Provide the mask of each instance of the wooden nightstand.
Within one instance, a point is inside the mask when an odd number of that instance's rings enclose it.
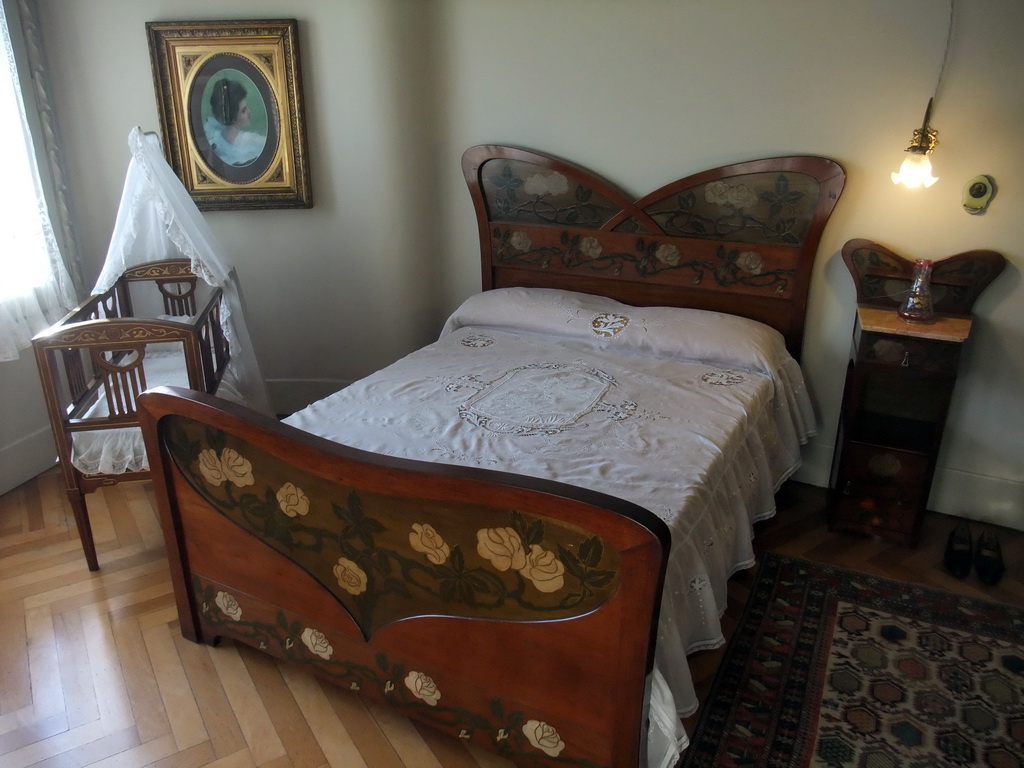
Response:
[[[1003,269],[1003,256],[990,251],[974,251],[937,262],[932,273],[937,319],[930,323],[911,323],[900,318],[896,311],[901,296],[909,286],[911,263],[878,245],[864,240],[852,240],[843,248],[843,257],[857,285],[858,307],[837,436],[830,486],[829,524],[832,529],[874,534],[912,546],[918,541],[963,347],[973,327],[970,310],[978,295]]]
[[[831,528],[877,534],[905,544],[916,544],[931,485],[945,421],[956,378],[963,343],[969,337],[972,321],[966,317],[943,317],[928,325],[912,324],[900,319],[895,310],[862,307],[858,310],[840,420],[832,483]]]

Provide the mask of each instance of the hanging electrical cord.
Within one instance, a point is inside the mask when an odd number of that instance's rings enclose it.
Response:
[[[903,184],[908,187],[914,188],[922,186],[929,187],[939,179],[932,175],[932,168],[928,156],[934,149],[938,142],[938,132],[929,125],[933,103],[938,94],[943,78],[950,51],[955,13],[955,0],[950,0],[946,42],[943,56],[933,95],[928,102],[921,128],[914,130],[910,145],[906,150],[907,154],[898,173],[891,173],[893,184]]]

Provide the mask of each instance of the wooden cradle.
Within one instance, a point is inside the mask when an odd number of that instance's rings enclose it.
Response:
[[[169,554],[182,632],[189,640],[214,644],[221,636],[262,649],[523,765],[635,768],[644,759],[647,692],[669,537],[662,521],[634,504],[583,489],[497,472],[394,459],[338,445],[200,394],[167,388],[140,397],[141,413]],[[774,325],[798,354],[812,262],[822,230],[843,186],[843,171],[834,161],[813,157],[779,158],[729,166],[676,182],[636,203],[600,179],[565,161],[510,147],[484,146],[467,151],[463,164],[480,225],[484,289],[511,286],[556,287],[601,294],[635,305],[689,306],[735,312]],[[540,598],[509,565],[517,547],[538,548],[564,565],[564,581]]]
[[[221,288],[211,288],[195,278],[187,258],[146,263],[127,269],[107,292],[91,296],[50,328],[32,339],[60,464],[89,569],[100,569],[85,498],[86,494],[101,486],[151,477],[149,470],[85,473],[72,462],[75,436],[102,430],[138,428],[136,399],[146,388],[169,383],[153,370],[152,362],[162,351],[174,356],[167,363],[185,373],[190,388],[206,392],[215,392],[229,361],[229,349],[221,324]],[[181,344],[180,353],[169,351],[172,344]]]

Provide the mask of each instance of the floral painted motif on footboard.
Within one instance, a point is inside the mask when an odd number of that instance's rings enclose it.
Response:
[[[528,717],[524,711],[496,697],[491,698],[487,708],[480,710],[448,705],[444,683],[431,677],[431,671],[414,669],[382,652],[375,654],[371,660],[356,661],[337,652],[334,645],[338,640],[320,629],[307,625],[307,618],[243,597],[239,603],[235,596],[197,577],[192,584],[196,595],[201,602],[202,620],[217,636],[229,637],[288,661],[313,667],[316,674],[356,693],[367,693],[456,735],[461,739],[485,738],[493,751],[515,760],[525,757],[537,757],[539,752],[551,757],[561,757],[560,764],[597,768],[598,764],[588,760],[574,759],[559,733],[558,724]]]
[[[195,422],[182,422],[170,431],[167,445],[179,469],[222,515],[308,572],[343,604],[366,638],[390,622],[422,615],[444,615],[518,621],[561,619],[587,614],[602,605],[616,591],[620,566],[616,553],[606,548],[599,537],[561,523],[525,516],[517,511],[474,505],[445,504],[425,505],[421,502],[343,488],[279,461],[260,450]]]
[[[174,416],[162,421],[162,479],[177,486],[164,528],[178,531],[185,596],[178,595],[179,614],[186,603],[196,626],[185,635],[209,643],[226,637],[303,666],[341,686],[397,707],[409,715],[524,765],[635,766],[645,705],[643,683],[648,666],[666,542],[637,523],[636,544],[614,546],[599,530],[511,505],[440,497],[428,488],[422,497],[340,482],[282,458],[282,452],[191,418]],[[635,701],[633,731],[625,740],[597,721],[623,719],[616,696]],[[632,620],[623,579],[632,588],[638,576],[652,602]],[[617,661],[639,669],[630,677],[615,669]]]

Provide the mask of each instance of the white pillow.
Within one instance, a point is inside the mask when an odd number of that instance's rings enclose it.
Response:
[[[666,307],[633,307],[605,297],[554,289],[528,288],[509,288],[487,291],[470,297],[450,316],[441,333],[442,337],[462,327],[488,327],[542,334],[550,334],[585,340],[599,348],[635,349],[647,354],[679,360],[698,360],[721,368],[753,371],[775,377],[780,368],[794,362],[786,349],[783,335],[763,323],[729,314],[704,310]]]

